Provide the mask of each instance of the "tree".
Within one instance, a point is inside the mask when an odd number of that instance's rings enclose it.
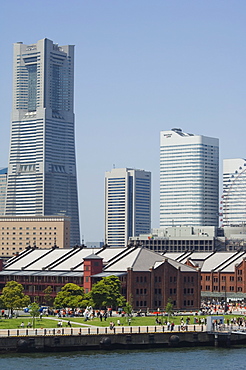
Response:
[[[127,316],[132,316],[132,310],[133,312],[132,304],[130,302],[126,302],[126,304],[124,308],[124,310]]]
[[[69,283],[62,287],[62,288],[60,292],[58,292],[55,298],[54,303],[55,307],[64,308],[68,307],[73,309],[79,307],[83,307],[84,293],[84,288],[72,283]]]
[[[91,298],[94,306],[98,308],[107,307],[113,307],[122,306],[124,305],[126,300],[125,300],[124,296],[120,294],[121,288],[121,283],[118,277],[111,275],[113,276],[103,277],[100,281],[93,285],[90,294]]]
[[[35,318],[39,316],[40,312],[39,311],[39,305],[35,302],[33,302],[29,307],[29,312],[32,317],[33,325],[32,324],[33,328],[35,328]]]
[[[171,298],[168,298],[168,300],[165,311],[168,313],[168,321],[171,314],[172,316],[173,310],[173,304]]]
[[[11,314],[12,314],[14,309],[19,309],[28,306],[30,303],[30,298],[29,296],[24,294],[23,291],[24,289],[22,285],[14,281],[10,281],[8,282],[7,282],[2,292],[1,300],[6,308],[10,310]]]
[[[133,302],[132,293],[130,296],[130,300],[126,302],[126,306],[125,304],[124,310],[127,316],[132,316],[133,308]]]
[[[45,288],[43,292],[44,294],[44,301],[47,306],[52,306],[53,304],[54,298],[51,296],[52,292],[53,291],[51,286],[49,286]]]

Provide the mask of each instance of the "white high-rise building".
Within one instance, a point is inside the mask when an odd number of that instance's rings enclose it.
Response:
[[[141,234],[150,232],[151,224],[151,173],[143,170],[124,168],[119,169],[113,169],[105,174],[105,242],[112,247],[123,247],[127,246],[129,237],[133,236],[137,236]]]
[[[71,217],[71,229],[70,242],[72,246],[80,241],[76,168],[74,128],[74,45],[59,46],[46,38],[34,44],[26,45],[21,42],[14,44],[13,81],[13,97],[12,116],[11,137],[8,172],[8,179],[5,216],[47,216],[62,215]]]
[[[235,159],[223,159],[223,193],[222,197],[223,211],[223,226],[240,226],[246,224],[246,159],[237,158]]]
[[[219,140],[214,138],[185,133],[180,129],[173,129],[169,131],[161,131],[160,136],[160,227],[179,226],[218,226],[219,188]]]

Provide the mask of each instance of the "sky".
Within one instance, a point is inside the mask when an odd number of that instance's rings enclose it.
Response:
[[[58,0],[1,0],[0,25],[1,36],[0,101],[1,120],[0,129],[0,168],[8,165],[12,95],[12,44],[21,40],[24,44],[36,43],[39,39],[48,38],[60,45],[75,44],[75,94],[76,146],[81,235],[86,243],[104,240],[104,175],[114,167],[119,168],[127,167],[147,170],[152,172],[152,227],[159,227],[159,141],[160,131],[179,127],[185,132],[220,138],[220,176],[223,158],[245,158],[246,116],[246,45],[245,41],[246,27],[246,0]]]

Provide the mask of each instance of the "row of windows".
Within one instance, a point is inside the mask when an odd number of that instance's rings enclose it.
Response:
[[[146,276],[142,277],[143,276],[139,277],[137,275],[136,280],[137,284],[138,282],[142,283],[143,282],[147,282],[147,277]]]
[[[210,285],[206,285],[205,288],[206,291],[210,291],[211,290],[211,286]],[[214,286],[213,287],[213,291],[219,291],[219,287],[216,285]],[[235,291],[235,287],[233,286],[229,286],[229,291]],[[222,291],[226,291],[226,287],[224,286],[222,286],[221,289]],[[237,290],[238,291],[242,291],[242,287],[238,287]]]
[[[136,293],[138,296],[138,294],[142,295],[143,294],[147,294],[147,289],[136,289]]]
[[[32,228],[26,227],[27,228],[19,227],[20,228],[12,227],[13,228],[5,227],[7,228],[3,227],[2,226],[2,230],[14,230],[18,229],[21,230],[25,229],[28,230]],[[50,227],[49,228],[47,227],[40,227],[39,230],[43,230],[41,229],[48,230],[52,230],[52,229],[56,230],[56,227],[52,227],[54,228]],[[34,227],[31,229],[35,230],[38,228]]]
[[[205,278],[206,281],[208,281],[212,280],[211,277],[212,276],[207,275]],[[234,276],[230,276],[229,279],[230,282],[233,282],[234,280]],[[217,283],[218,282],[218,278],[216,276],[215,278],[214,276],[213,281]],[[226,280],[226,276],[222,276],[221,279],[221,280],[225,282]],[[240,277],[238,277],[238,281],[242,281],[242,277],[240,280]],[[201,276],[201,280],[203,280],[203,276]]]
[[[14,232],[11,234],[8,232],[6,232],[6,235],[16,235],[16,232]],[[49,232],[49,235],[56,235],[56,232]],[[28,232],[26,232],[25,235],[30,235],[30,233]],[[18,236],[19,235],[23,235],[22,232],[19,232]],[[46,232],[44,232],[44,235],[48,235],[48,233]],[[33,232],[32,235],[36,235],[36,232]],[[38,233],[41,235],[42,235],[42,232]],[[5,235],[3,231],[2,234],[3,235]],[[15,239],[15,237],[12,238]]]

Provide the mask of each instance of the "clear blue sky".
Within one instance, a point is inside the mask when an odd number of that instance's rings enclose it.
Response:
[[[246,48],[245,44],[246,26],[246,0],[238,0],[72,0],[68,1],[60,0],[9,0],[1,2],[0,22],[1,38],[0,99],[1,122],[0,129],[0,166],[6,166],[8,161],[12,88],[12,43],[19,41],[29,44],[46,37],[61,45],[72,44],[76,45],[75,82],[75,99],[77,158],[81,228],[85,241],[101,241],[104,236],[104,173],[114,167],[132,167],[152,171],[152,227],[159,227],[159,131],[179,127],[187,132],[220,138],[220,158],[246,158],[245,136],[246,132]]]

